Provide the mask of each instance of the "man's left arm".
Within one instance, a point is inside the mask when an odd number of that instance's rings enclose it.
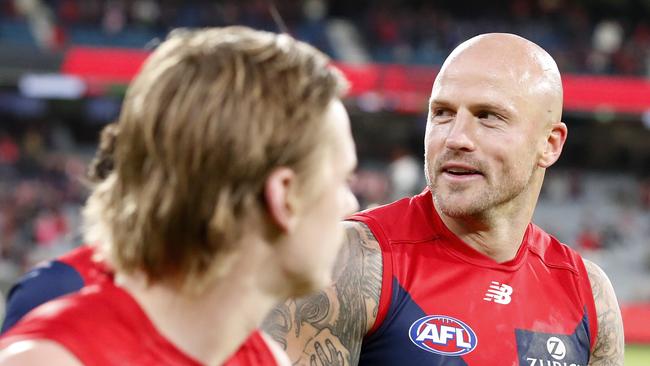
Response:
[[[589,366],[622,366],[624,363],[624,332],[621,312],[616,297],[615,293],[610,281],[602,269],[591,261],[585,260],[584,261],[591,284],[597,315],[598,331],[595,344],[591,354]]]

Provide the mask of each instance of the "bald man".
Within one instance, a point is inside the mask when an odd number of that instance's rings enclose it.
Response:
[[[511,34],[485,34],[471,39],[458,46],[445,61],[432,87],[425,141],[426,189],[419,195],[351,216],[347,222],[347,239],[339,258],[333,286],[310,297],[291,301],[277,308],[266,321],[264,328],[283,344],[295,365],[448,365],[511,365],[550,366],[623,365],[623,330],[619,307],[610,282],[602,270],[531,222],[546,170],[558,160],[567,136],[567,127],[561,120],[563,95],[560,74],[552,57],[535,43]]]

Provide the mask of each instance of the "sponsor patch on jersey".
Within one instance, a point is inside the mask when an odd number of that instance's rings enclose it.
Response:
[[[590,345],[588,337],[579,328],[574,334],[567,335],[536,332],[519,329],[515,330],[519,361],[519,365],[534,366],[587,366],[589,358]]]
[[[441,315],[430,315],[421,318],[414,322],[409,329],[409,335],[410,339],[415,345],[424,350],[441,355],[452,356],[460,356],[471,352],[477,347],[477,337],[474,331],[466,324],[460,320],[452,317]]]

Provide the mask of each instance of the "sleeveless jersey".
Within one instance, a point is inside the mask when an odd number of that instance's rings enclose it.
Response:
[[[180,350],[159,333],[137,302],[126,292],[109,281],[105,281],[100,284],[84,288],[76,294],[60,298],[43,305],[31,312],[20,322],[0,338],[0,347],[4,348],[14,342],[30,339],[52,340],[63,346],[85,365],[101,366],[130,365],[140,365],[197,366],[201,364]],[[275,358],[259,331],[255,331],[240,348],[224,365],[231,366],[276,365]]]
[[[350,218],[368,226],[380,244],[383,261],[382,289],[376,323],[363,341],[359,365],[455,366],[460,365],[482,366],[493,365],[560,366],[587,366],[597,330],[595,305],[586,269],[579,255],[533,224],[529,224],[515,258],[505,263],[498,263],[465,244],[446,227],[435,210],[429,189],[417,196],[403,199],[388,205],[358,213]]]
[[[6,313],[1,332],[5,332],[15,324],[26,314],[31,310],[46,302],[64,295],[78,291],[85,286],[96,283],[106,277],[112,276],[111,272],[104,263],[94,258],[94,247],[83,245],[53,260],[44,263],[35,267],[22,276],[9,292],[6,304]]]

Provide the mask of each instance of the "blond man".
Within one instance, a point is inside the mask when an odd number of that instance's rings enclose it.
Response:
[[[287,36],[255,31],[242,27],[193,31],[176,31],[152,54],[128,90],[116,130],[112,171],[94,188],[84,210],[87,241],[104,245],[99,249],[115,273],[115,279],[103,281],[76,294],[52,301],[32,311],[1,339],[0,364],[96,365],[157,364],[182,365],[274,365],[287,360],[256,328],[272,305],[290,296],[304,294],[327,284],[342,236],[339,221],[357,207],[347,181],[357,163],[348,118],[340,99],[346,83],[322,53]]]

